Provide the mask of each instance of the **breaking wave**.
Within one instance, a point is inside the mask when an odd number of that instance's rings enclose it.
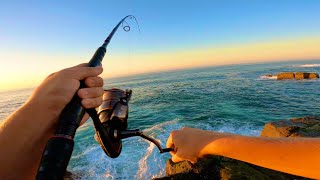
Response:
[[[305,68],[312,67],[320,67],[320,64],[305,64],[301,65],[296,65],[296,67],[301,67]]]
[[[277,76],[275,75],[263,75],[258,78],[260,79],[264,79],[262,80],[267,79],[273,79],[271,80],[277,79]]]

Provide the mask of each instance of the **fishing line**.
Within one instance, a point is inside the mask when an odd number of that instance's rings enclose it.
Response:
[[[134,40],[129,40],[123,44],[127,45],[126,49],[129,49],[126,51],[128,52],[124,54],[123,57],[125,60],[122,61],[125,62],[126,66],[122,67],[125,68],[124,73],[125,71],[128,75],[131,67],[132,67],[131,62],[132,64],[132,58],[135,53],[134,54],[134,49],[132,48],[137,41],[137,39],[132,39]],[[141,36],[141,32],[139,23],[135,16],[131,15],[129,15],[122,23],[121,25],[122,29],[126,32],[132,31],[132,29],[127,20],[129,20],[134,21],[138,31],[139,35],[140,36]],[[130,39],[129,37],[128,39]],[[129,55],[126,55],[127,54]]]

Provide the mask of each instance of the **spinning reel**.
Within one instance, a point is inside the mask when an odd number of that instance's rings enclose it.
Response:
[[[100,106],[96,116],[92,117],[94,124],[96,132],[95,138],[100,144],[105,153],[110,157],[115,158],[119,156],[121,152],[122,146],[122,141],[120,140],[127,138],[135,136],[139,136],[155,144],[158,148],[161,153],[172,151],[171,148],[162,149],[158,141],[144,134],[139,129],[131,130],[127,130],[128,122],[128,103],[130,100],[132,94],[132,90],[123,91],[119,89],[110,89],[104,91],[103,102]]]

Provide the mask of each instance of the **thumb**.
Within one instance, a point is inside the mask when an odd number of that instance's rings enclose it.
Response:
[[[179,162],[183,161],[183,159],[176,155],[173,155],[171,159],[172,159],[172,161],[176,163]]]

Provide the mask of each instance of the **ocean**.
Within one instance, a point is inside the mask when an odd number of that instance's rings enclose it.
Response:
[[[171,131],[179,129],[185,126],[209,130],[247,135],[258,136],[266,122],[298,117],[320,114],[320,101],[319,80],[285,80],[279,81],[263,75],[288,71],[299,72],[320,72],[320,60],[316,61],[287,62],[263,64],[235,65],[192,69],[157,73],[110,79],[105,80],[105,89],[114,87],[124,89],[133,89],[133,94],[129,106],[130,110],[128,119],[129,129],[134,129],[138,128],[160,141],[163,148]],[[114,159],[108,157],[94,139],[94,128],[91,120],[78,129],[75,139],[75,148],[69,165],[68,170],[80,176],[84,179],[149,179],[164,176],[166,161],[171,157],[168,153],[160,154],[157,148],[152,144],[139,137],[135,137],[123,140],[123,147],[121,155]],[[0,92],[0,119],[4,119],[25,101],[31,93],[32,89],[15,91]]]

